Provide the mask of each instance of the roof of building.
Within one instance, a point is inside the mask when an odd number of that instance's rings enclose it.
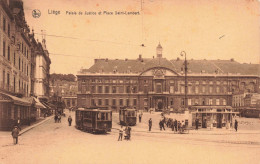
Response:
[[[143,58],[139,57],[138,59],[124,59],[126,60],[118,59],[95,59],[95,63],[88,69],[82,69],[79,73],[115,73],[119,74],[126,73],[133,73],[138,74],[143,72],[154,67],[164,67],[172,70],[178,73],[183,73],[184,64],[184,60],[177,59],[175,60],[168,60],[165,58]],[[260,76],[260,64],[242,64],[238,62],[234,61],[234,59],[228,60],[194,60],[192,59],[187,61],[188,63],[188,74],[220,74],[225,75],[229,74],[238,75],[249,75]]]

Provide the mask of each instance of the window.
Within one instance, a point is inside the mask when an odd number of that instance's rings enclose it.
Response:
[[[124,87],[123,86],[119,86],[118,89],[119,93],[124,93]]]
[[[226,99],[223,99],[223,105],[227,105]]]
[[[10,75],[11,74],[7,73],[7,87],[9,91],[10,81]]]
[[[156,84],[156,93],[161,93],[162,91],[162,85],[160,84]]]
[[[226,93],[227,91],[227,87],[224,86],[223,88],[223,92]]]
[[[148,86],[146,86],[148,85],[144,86],[144,93],[148,93]]]
[[[130,86],[127,86],[126,89],[126,93],[131,93],[130,90]]]
[[[98,99],[98,105],[102,105],[102,99]]]
[[[91,104],[92,106],[96,106],[95,99],[91,99]]]
[[[21,60],[19,56],[19,71],[21,68]]]
[[[3,18],[3,29],[4,33],[6,29],[6,20],[7,19]]]
[[[5,89],[5,70],[3,70],[3,86]]]
[[[220,88],[218,87],[216,87],[216,92],[219,93],[220,92]]]
[[[185,93],[185,87],[183,86],[181,86],[181,93]]]
[[[28,64],[27,67],[27,76],[29,75],[28,72],[29,74],[28,68]]]
[[[96,86],[91,86],[91,93],[95,93],[96,88],[94,87]]]
[[[219,99],[216,99],[216,105],[220,105],[220,103]]]
[[[94,83],[95,83],[95,79],[92,79],[91,82]]]
[[[16,80],[15,75],[13,81],[14,88],[14,92],[16,92]]]
[[[192,93],[192,86],[188,86],[188,93]]]
[[[209,88],[209,93],[212,93],[213,89],[211,85]]]
[[[5,58],[5,41],[3,41],[3,55]]]
[[[202,86],[202,92],[205,93],[205,86]]]
[[[16,54],[14,52],[14,59],[13,63],[14,61],[14,67],[16,63]]]
[[[199,87],[197,86],[195,86],[195,92],[196,94],[199,93]]]
[[[10,46],[8,46],[8,59],[10,62]]]
[[[109,86],[105,86],[105,93],[109,93]]]
[[[133,99],[133,105],[136,106],[137,104],[137,99]]]
[[[116,93],[116,86],[112,86],[112,93]]]
[[[112,101],[112,105],[115,106],[116,104],[116,99],[113,99]]]
[[[191,105],[191,99],[188,99],[188,105]]]
[[[170,86],[170,93],[174,93],[174,86]]]
[[[173,105],[173,99],[170,100],[170,105]]]
[[[137,93],[137,87],[135,85],[133,88],[132,86],[132,91],[133,93]]]
[[[120,99],[119,101],[119,105],[122,106],[123,106],[123,99]]]
[[[211,99],[209,99],[209,105],[212,105],[213,104],[213,100]]]
[[[109,99],[105,99],[105,105],[109,105]]]
[[[130,104],[130,100],[128,99],[126,99],[126,106],[129,106]]]

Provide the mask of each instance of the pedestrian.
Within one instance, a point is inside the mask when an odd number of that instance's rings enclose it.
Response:
[[[195,122],[196,130],[198,130],[199,122],[200,121],[196,118]]]
[[[149,122],[149,131],[151,131],[152,125],[152,119],[150,117]]]
[[[55,122],[56,123],[57,123],[58,117],[58,115],[56,113],[54,118]]]
[[[70,115],[68,118],[69,126],[71,126],[72,121],[72,117]]]
[[[176,133],[177,131],[177,124],[178,124],[176,119],[175,118],[174,125],[174,129]]]
[[[122,141],[123,131],[123,126],[121,126],[121,128],[119,130],[119,134],[118,141],[122,140],[120,141]]]
[[[125,139],[128,140],[129,140],[129,131],[128,126],[126,126],[125,131]]]
[[[128,130],[128,139],[131,140],[131,127],[129,125]]]
[[[12,134],[14,144],[18,144],[18,140],[19,130],[17,126],[14,126],[14,127],[11,134]]]
[[[142,116],[143,115],[139,114],[139,123],[141,123]]]
[[[236,119],[235,122],[234,127],[237,133],[238,125],[238,121]]]

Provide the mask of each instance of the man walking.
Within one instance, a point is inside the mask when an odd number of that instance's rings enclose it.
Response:
[[[149,131],[151,131],[152,125],[152,119],[150,117],[149,122]]]
[[[16,125],[12,131],[12,135],[14,144],[18,144],[18,139],[19,131],[17,126]]]
[[[71,126],[72,121],[72,117],[70,115],[68,118],[69,126]]]
[[[238,126],[238,122],[239,121],[235,120],[235,124],[234,127],[237,133]]]
[[[119,134],[118,141],[122,140],[120,141],[122,141],[123,131],[123,126],[121,126],[121,128],[119,130]]]
[[[139,114],[139,123],[141,123],[142,116],[143,115]]]

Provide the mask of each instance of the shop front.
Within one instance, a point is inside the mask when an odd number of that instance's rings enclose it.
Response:
[[[1,92],[0,93],[0,130],[10,130],[12,129],[14,125],[18,124],[21,125],[25,125],[30,124],[31,106],[32,104],[28,99],[20,98]]]
[[[234,111],[231,106],[193,106],[192,108],[191,106],[192,122],[192,126],[195,126],[196,124],[196,119],[199,127],[202,128],[224,128],[224,127],[228,129],[232,127],[234,124],[234,117],[240,113],[238,112],[234,112]]]

